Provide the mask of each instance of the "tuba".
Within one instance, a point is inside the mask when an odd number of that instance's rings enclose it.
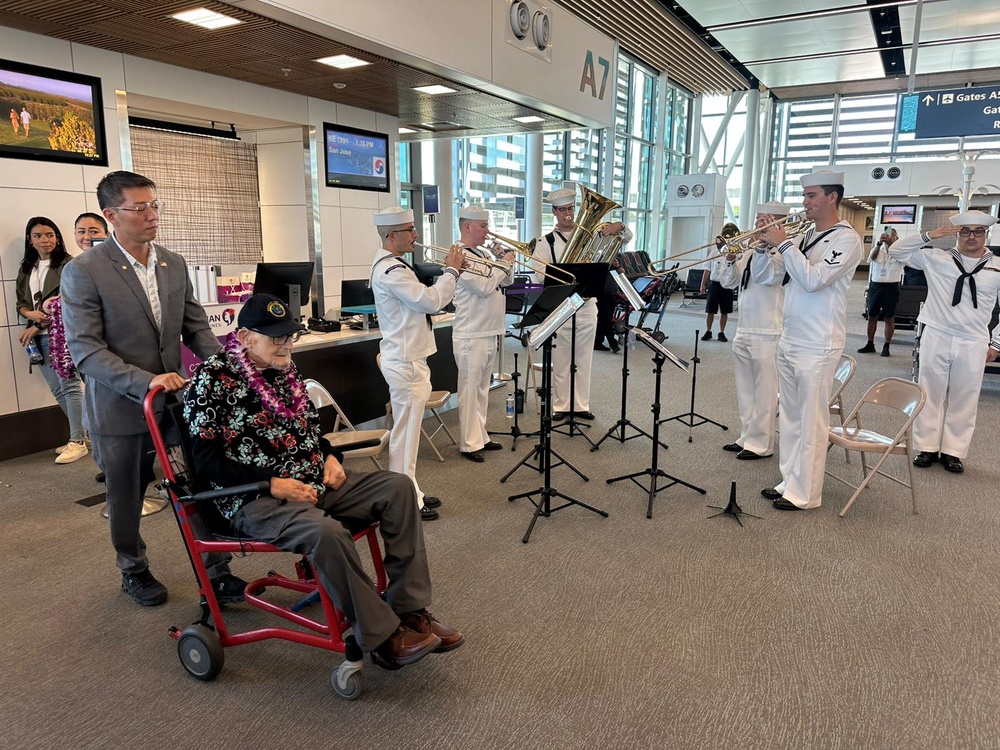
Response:
[[[617,256],[622,246],[621,237],[601,235],[601,231],[606,224],[599,221],[608,212],[621,207],[620,204],[581,185],[581,204],[575,227],[568,239],[559,263],[611,263]]]

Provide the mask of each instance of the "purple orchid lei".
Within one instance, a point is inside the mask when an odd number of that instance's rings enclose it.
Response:
[[[57,296],[53,298],[49,304],[50,325],[48,330],[49,340],[49,353],[50,365],[62,380],[68,380],[74,377],[77,371],[70,355],[66,340],[62,313],[61,298]]]
[[[304,413],[309,402],[308,394],[304,385],[297,376],[297,369],[293,363],[277,377],[279,382],[283,379],[292,395],[292,401],[289,407],[279,395],[275,388],[264,379],[259,369],[251,360],[245,348],[238,340],[235,331],[229,334],[225,343],[225,351],[233,357],[245,374],[250,388],[259,396],[265,409],[284,419],[295,419]]]

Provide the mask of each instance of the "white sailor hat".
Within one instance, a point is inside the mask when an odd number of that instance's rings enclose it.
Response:
[[[576,201],[576,189],[564,188],[552,191],[546,196],[545,201],[555,207],[574,205]]]
[[[776,201],[769,201],[769,202],[757,204],[755,214],[777,215],[786,216],[790,213],[791,207]]]
[[[997,218],[989,214],[979,211],[972,210],[949,218],[950,223],[954,226],[978,226],[987,227],[997,223]]]
[[[809,174],[800,177],[800,183],[803,188],[815,186],[825,186],[838,185],[843,186],[845,182],[845,176],[844,172],[837,172],[825,169],[821,169]]]
[[[473,205],[464,207],[459,210],[459,218],[461,219],[477,221],[489,221],[489,213],[480,205]]]
[[[405,209],[397,206],[393,206],[382,210],[374,214],[374,222],[376,226],[396,226],[414,222],[413,210]]]

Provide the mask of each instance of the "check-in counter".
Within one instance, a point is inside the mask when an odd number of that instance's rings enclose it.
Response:
[[[388,387],[376,363],[381,335],[376,327],[364,332],[345,329],[339,332],[320,334],[312,332],[302,337],[293,350],[293,359],[302,377],[315,379],[326,387],[355,426],[384,417],[386,404],[389,399]],[[452,314],[434,316],[434,332],[438,351],[428,359],[433,389],[457,393],[457,367],[454,358],[452,340]],[[328,429],[333,425],[328,423],[324,418],[324,429]]]

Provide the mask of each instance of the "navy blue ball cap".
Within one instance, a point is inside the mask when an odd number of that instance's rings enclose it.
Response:
[[[287,305],[280,299],[271,294],[253,294],[244,304],[238,316],[238,326],[269,336],[282,336],[298,331],[305,330],[305,326],[295,321]]]

